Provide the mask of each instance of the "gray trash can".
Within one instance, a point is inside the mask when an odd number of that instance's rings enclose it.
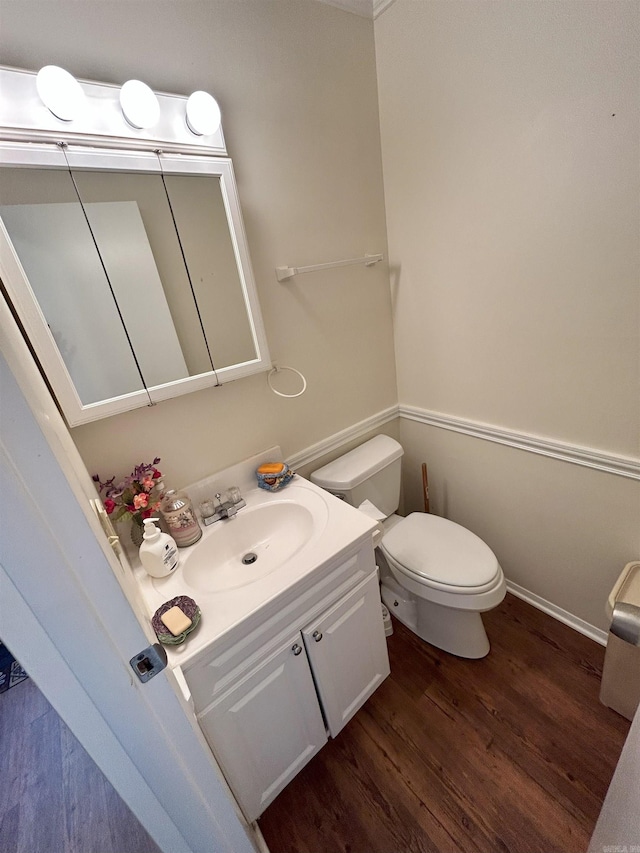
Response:
[[[610,594],[607,604],[607,613],[611,621],[606,650],[602,677],[600,697],[601,702],[631,721],[640,702],[640,561],[627,563]]]

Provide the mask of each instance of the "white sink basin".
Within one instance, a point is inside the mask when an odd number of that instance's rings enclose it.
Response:
[[[325,528],[328,517],[328,508],[323,496],[305,489],[289,486],[282,496],[256,491],[246,496],[247,506],[230,519],[216,522],[206,528],[200,541],[183,552],[176,576],[180,574],[181,582],[196,592],[205,593],[225,592],[252,584],[284,566],[316,542]],[[153,580],[156,589],[166,589],[166,579]]]
[[[282,458],[280,448],[274,447],[186,488],[196,504],[236,483],[239,487],[247,504],[232,519],[216,522],[204,528],[200,541],[180,551],[180,565],[170,576],[157,579],[147,575],[138,560],[134,566],[134,572],[149,618],[164,603],[178,596],[190,596],[199,605],[202,615],[198,627],[182,645],[166,647],[172,666],[185,666],[211,644],[234,632],[234,636],[253,630],[262,620],[275,617],[282,607],[292,606],[292,596],[303,596],[311,583],[325,582],[313,578],[318,569],[324,579],[331,577],[345,561],[353,558],[355,546],[371,536],[376,524],[370,518],[303,478],[298,476],[281,491],[272,493],[254,486],[256,468],[267,461]],[[241,559],[251,551],[258,558],[246,566]]]

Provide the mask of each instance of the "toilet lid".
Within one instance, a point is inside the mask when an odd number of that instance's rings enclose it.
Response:
[[[457,587],[477,587],[485,585],[494,580],[499,571],[499,564],[491,549],[476,535],[462,526],[438,516],[422,513],[412,513],[385,534],[382,543],[382,550],[407,570],[426,579]]]

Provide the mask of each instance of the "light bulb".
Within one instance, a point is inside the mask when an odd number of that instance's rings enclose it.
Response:
[[[68,72],[62,68],[54,65],[48,65],[41,68],[36,77],[36,87],[41,100],[56,117],[65,121],[70,121],[77,117],[83,108],[85,97],[84,91],[78,81]]]
[[[209,94],[203,91],[196,91],[189,96],[186,106],[186,120],[189,128],[195,135],[210,135],[216,132],[220,126],[221,120],[221,115],[219,107],[215,99]]]
[[[137,129],[146,129],[155,125],[158,121],[160,114],[160,105],[154,92],[144,82],[137,80],[128,80],[121,88],[119,98],[123,114],[128,123]]]

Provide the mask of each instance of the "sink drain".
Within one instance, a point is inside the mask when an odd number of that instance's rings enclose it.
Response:
[[[258,558],[254,552],[249,552],[243,556],[241,562],[245,565],[250,565],[256,562]]]

